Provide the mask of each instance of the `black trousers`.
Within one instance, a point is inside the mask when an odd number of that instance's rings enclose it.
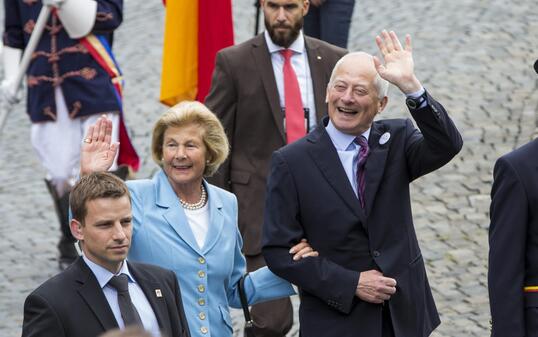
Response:
[[[387,304],[388,305],[383,305],[382,312],[382,337],[395,337],[390,312],[389,305]]]
[[[526,307],[525,310],[525,315],[526,333],[526,337],[538,337],[538,307]]]

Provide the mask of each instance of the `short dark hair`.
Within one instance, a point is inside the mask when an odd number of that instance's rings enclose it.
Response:
[[[87,202],[93,200],[101,198],[120,198],[124,196],[130,197],[129,190],[124,182],[113,174],[105,172],[95,172],[81,178],[75,185],[71,191],[69,200],[73,219],[77,220],[82,224],[84,224],[84,220],[87,214]]]

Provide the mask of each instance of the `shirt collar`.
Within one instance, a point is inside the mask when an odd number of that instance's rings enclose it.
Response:
[[[304,52],[305,48],[305,43],[303,33],[301,29],[298,36],[294,42],[290,45],[288,49],[290,49],[295,52],[293,53],[298,53],[300,54]],[[277,45],[272,41],[270,36],[267,30],[265,30],[264,33],[265,40],[268,47],[270,53],[272,54],[281,50],[285,49],[284,47]]]
[[[129,277],[129,282],[137,283],[136,282],[130,273],[125,259],[123,262],[120,271],[116,274],[111,273],[110,271],[88,259],[83,253],[82,255],[83,259],[95,276],[101,288],[105,287],[112,277],[116,275],[125,274]]]
[[[327,132],[337,150],[343,151],[347,150],[354,140],[355,140],[356,136],[344,133],[337,129],[334,125],[330,119],[326,127]],[[369,128],[362,134],[368,141],[371,128]]]

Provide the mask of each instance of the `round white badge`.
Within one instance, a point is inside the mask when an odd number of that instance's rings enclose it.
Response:
[[[380,145],[385,145],[383,144],[387,143],[390,138],[390,133],[388,132],[386,132],[380,137],[379,142]]]

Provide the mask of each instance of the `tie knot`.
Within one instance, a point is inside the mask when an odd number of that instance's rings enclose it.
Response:
[[[128,277],[127,275],[122,273],[122,274],[115,276],[114,276],[109,280],[108,285],[109,285],[116,289],[118,293],[127,292],[128,292]]]
[[[365,137],[361,135],[361,136],[356,137],[354,141],[355,141],[356,145],[357,144],[362,148],[368,149],[368,143]]]
[[[280,51],[281,55],[284,57],[285,61],[289,61],[293,53],[294,52],[290,49],[283,49],[281,50]]]

